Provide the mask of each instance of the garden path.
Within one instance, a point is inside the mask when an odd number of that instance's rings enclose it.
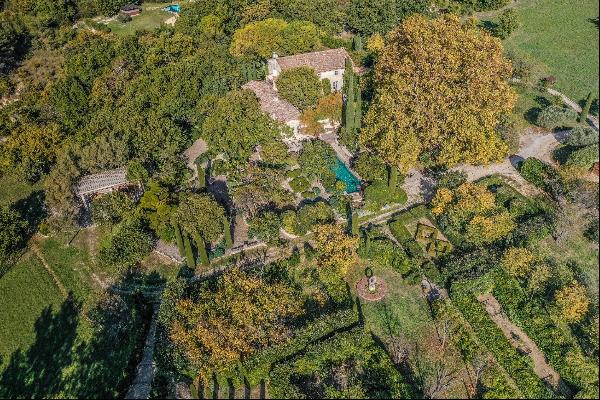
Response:
[[[550,386],[553,391],[564,396],[569,397],[569,391],[565,384],[556,370],[546,362],[546,359],[543,353],[538,347],[520,328],[515,325],[503,314],[501,306],[492,294],[480,294],[477,298],[484,306],[493,321],[502,331],[513,347],[515,347],[520,353],[525,354],[532,360],[534,365],[533,370],[540,379]]]
[[[142,358],[136,369],[136,375],[124,399],[146,399],[150,398],[151,389],[155,371],[155,365],[153,359],[156,337],[157,319],[159,308],[159,303],[154,303],[152,317],[144,345]]]

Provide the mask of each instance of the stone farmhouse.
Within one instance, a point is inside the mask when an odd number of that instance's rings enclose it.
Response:
[[[292,137],[285,140],[292,150],[298,149],[302,140],[310,137],[301,134],[300,110],[278,95],[276,84],[277,78],[284,70],[300,67],[308,67],[313,68],[321,80],[328,79],[331,83],[332,92],[342,90],[346,59],[351,59],[347,51],[342,48],[337,48],[283,57],[279,57],[275,54],[267,61],[268,75],[264,81],[251,81],[243,85],[242,89],[252,90],[259,100],[262,111],[275,120],[283,123],[290,127],[293,133]]]
[[[336,91],[341,90],[343,83],[343,77],[346,59],[350,59],[348,52],[342,47],[337,49],[332,49],[283,57],[278,57],[276,53],[267,63],[268,69],[267,81],[275,83],[277,78],[282,71],[299,67],[312,67],[319,76],[321,80],[328,79],[331,83],[331,87],[332,91]]]

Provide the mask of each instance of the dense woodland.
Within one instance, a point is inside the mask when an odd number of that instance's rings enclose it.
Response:
[[[119,35],[102,22],[131,0],[0,0],[0,191],[0,276],[2,321],[0,355],[0,397],[124,397],[133,380],[151,320],[157,321],[152,398],[173,397],[175,390],[187,390],[193,398],[249,398],[585,398],[598,396],[598,182],[590,170],[598,159],[598,130],[586,119],[598,113],[593,87],[578,113],[547,92],[557,80],[526,55],[505,49],[504,43],[519,26],[518,16],[507,0],[207,0],[182,3],[175,23]],[[336,92],[308,66],[286,70],[277,79],[278,94],[299,110],[306,139],[298,151],[289,150],[290,128],[261,111],[259,99],[242,84],[266,78],[269,57],[301,54],[331,48],[348,50],[342,91]],[[83,176],[123,167],[133,188],[93,197],[85,207],[73,190]],[[18,326],[19,306],[36,308],[18,297],[25,288],[39,288],[38,273],[63,293],[28,317],[36,328]],[[336,171],[341,161],[324,136],[324,119],[337,126],[337,141],[353,155],[348,166],[359,177],[357,199]],[[562,138],[548,158],[515,156],[533,135]],[[360,281],[375,275],[382,298],[372,303],[360,295]],[[465,165],[482,168],[503,163],[514,169],[513,177],[494,170],[473,179]],[[181,258],[177,263],[157,261],[153,251],[159,243],[176,249]],[[190,165],[182,154],[200,138],[207,147]],[[482,23],[472,13],[498,13],[495,23]],[[143,13],[170,2],[140,3]],[[507,325],[522,332],[519,339],[506,335]],[[122,13],[111,23],[132,24]],[[248,238],[238,244],[239,231],[247,231]],[[490,313],[497,301],[502,313]]]

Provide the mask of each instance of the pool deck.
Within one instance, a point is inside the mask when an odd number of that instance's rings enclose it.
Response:
[[[336,132],[335,130],[329,130],[320,136],[320,139],[329,144],[334,150],[339,160],[342,161],[351,173],[360,180],[362,181],[362,179],[350,166],[350,161],[352,157],[352,153],[344,146],[339,143]]]

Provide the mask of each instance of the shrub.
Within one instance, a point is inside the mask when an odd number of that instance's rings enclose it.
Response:
[[[503,39],[505,39],[509,37],[511,33],[519,27],[519,22],[517,13],[514,9],[510,8],[501,12],[498,23],[495,30],[495,35]]]
[[[581,147],[599,143],[599,133],[590,127],[578,125],[570,131],[569,136],[564,143],[569,146],[576,147]]]
[[[598,160],[599,149],[599,145],[598,143],[576,150],[570,153],[565,164],[568,166],[581,167],[579,168],[589,169],[593,166],[594,162]]]
[[[397,203],[404,204],[407,200],[407,196],[405,191],[400,188],[393,190],[389,189],[386,183],[382,182],[377,182],[370,185],[364,190],[365,208],[370,211],[377,211],[387,204]]]
[[[282,221],[280,217],[277,213],[270,211],[265,211],[252,218],[248,221],[249,225],[249,236],[254,237],[260,240],[263,240],[269,243],[274,243],[278,242],[279,236],[279,231],[282,225]]]
[[[308,180],[304,177],[296,177],[289,182],[290,187],[296,192],[300,193],[305,191],[309,189],[310,188],[310,184]]]
[[[573,126],[575,123],[578,115],[574,110],[560,106],[550,105],[542,110],[537,117],[536,124],[547,129],[553,129],[561,127],[566,127]]]
[[[521,165],[519,169],[520,174],[528,181],[538,187],[544,190],[548,190],[548,179],[554,172],[551,166],[536,158],[530,157],[525,160]]]
[[[118,22],[125,24],[126,23],[130,22],[132,19],[132,17],[128,15],[123,13],[119,13],[116,18]]]
[[[541,241],[553,232],[553,226],[552,221],[547,214],[541,214],[532,217],[523,222],[520,223],[518,228],[514,232],[511,241],[515,246],[528,247],[535,245]]]
[[[296,168],[296,169],[286,171],[286,177],[291,179],[296,178],[302,176],[302,171],[300,168]]]
[[[600,232],[600,224],[598,219],[594,219],[588,226],[585,231],[584,233],[585,237],[594,242],[597,243],[599,242]]]

